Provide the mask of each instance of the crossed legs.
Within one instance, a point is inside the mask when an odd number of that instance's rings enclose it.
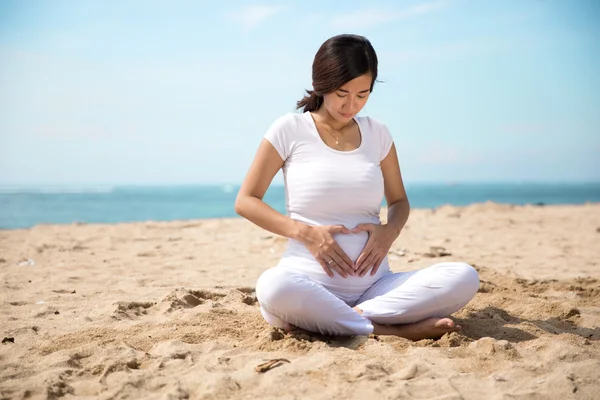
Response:
[[[402,273],[391,274],[382,278],[361,295],[353,308],[330,292],[320,283],[303,273],[284,268],[272,268],[263,273],[257,283],[257,296],[261,306],[261,313],[269,324],[284,329],[294,325],[306,330],[329,335],[367,335],[372,333],[380,335],[395,335],[414,340],[439,337],[458,328],[448,316],[466,305],[475,295],[479,287],[479,278],[475,269],[468,264],[457,262],[436,264],[420,270]]]

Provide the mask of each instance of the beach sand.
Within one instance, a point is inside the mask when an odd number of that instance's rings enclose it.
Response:
[[[433,210],[413,210],[409,222],[389,254],[393,271],[413,270],[441,261],[465,261],[475,266],[481,277],[481,290],[467,307],[452,316],[464,329],[438,339],[415,342],[393,337],[326,337],[300,332],[285,334],[268,326],[261,317],[253,288],[262,271],[275,265],[284,248],[285,240],[262,230],[241,219],[105,224],[40,225],[30,229],[0,231],[0,334],[5,341],[0,346],[0,399],[92,398],[109,399],[481,399],[599,399],[600,387],[600,203],[577,206],[513,206],[488,203],[461,207],[446,206]],[[255,367],[269,360],[284,358],[267,372],[256,372]]]

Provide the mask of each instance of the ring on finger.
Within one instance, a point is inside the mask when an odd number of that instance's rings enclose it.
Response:
[[[327,264],[331,265],[331,264],[335,262],[336,261],[332,258],[333,259],[329,259],[327,262]]]

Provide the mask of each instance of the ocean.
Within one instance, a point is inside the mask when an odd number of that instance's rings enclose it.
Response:
[[[0,229],[28,228],[40,224],[67,224],[76,222],[93,223],[112,223],[142,221],[160,221],[235,217],[234,204],[238,187],[233,185],[197,185],[193,186],[152,186],[26,187],[0,187]],[[600,183],[572,184],[407,184],[406,189],[412,208],[434,208],[444,205],[460,206],[489,201],[499,203],[520,205],[527,204],[582,204],[588,202],[600,202]],[[285,212],[285,198],[283,186],[271,186],[265,197],[265,201],[280,212]]]

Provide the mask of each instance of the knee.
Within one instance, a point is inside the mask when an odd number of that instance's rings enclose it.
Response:
[[[266,271],[259,277],[256,288],[256,292],[257,298],[260,304],[268,309],[274,309],[288,308],[298,301],[298,290],[302,282],[301,277],[294,273],[281,268],[275,267]]]
[[[445,286],[457,294],[471,298],[477,293],[480,284],[478,271],[472,266],[463,262],[447,262],[433,265],[431,271],[435,277],[434,280],[438,282],[438,284]]]
[[[456,262],[454,263],[450,263],[450,267],[452,271],[456,278],[457,289],[466,295],[469,295],[471,299],[476,293],[479,289],[480,283],[479,275],[476,269],[472,266],[466,263],[462,262]]]

